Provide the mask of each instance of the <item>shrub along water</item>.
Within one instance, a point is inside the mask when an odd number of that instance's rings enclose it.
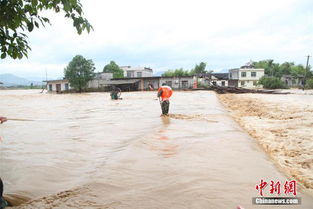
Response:
[[[264,86],[263,87],[263,88],[272,89],[284,89],[288,88],[286,84],[278,78],[276,77],[266,77],[264,76],[260,79],[259,79],[258,83]]]

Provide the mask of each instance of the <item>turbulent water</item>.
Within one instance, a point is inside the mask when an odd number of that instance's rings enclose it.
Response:
[[[170,117],[160,117],[161,110],[155,92],[122,93],[123,100],[111,101],[108,93],[70,94],[42,94],[38,91],[21,90],[19,91],[0,91],[0,115],[19,120],[10,120],[0,126],[0,135],[3,139],[0,143],[0,175],[5,185],[5,195],[15,206],[30,199],[31,201],[18,207],[23,208],[172,208],[235,208],[240,205],[246,208],[269,208],[271,207],[251,205],[252,197],[256,197],[260,194],[255,187],[262,179],[285,182],[286,178],[277,170],[271,161],[252,139],[238,127],[219,103],[213,92],[174,92],[170,106]],[[302,205],[296,208],[310,208],[313,204],[313,199],[301,192],[299,187],[297,196],[302,197]]]

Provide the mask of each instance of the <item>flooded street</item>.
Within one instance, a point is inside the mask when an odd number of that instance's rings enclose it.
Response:
[[[10,120],[0,126],[0,135],[3,139],[0,143],[0,175],[5,185],[5,193],[17,204],[22,197],[34,200],[18,208],[180,208],[235,208],[240,205],[245,208],[274,208],[272,207],[252,205],[252,198],[260,196],[255,187],[261,180],[286,182],[286,178],[276,167],[254,140],[237,125],[221,105],[214,92],[174,92],[170,106],[171,117],[160,117],[161,112],[159,102],[156,98],[156,92],[135,92],[122,94],[123,100],[111,101],[108,93],[68,94],[40,94],[40,90],[11,91],[0,91],[0,115],[14,119],[29,119],[30,121]],[[293,208],[312,208],[313,198],[302,193],[299,185],[297,197],[302,197],[302,204]],[[286,208],[286,206],[275,206],[275,208]]]

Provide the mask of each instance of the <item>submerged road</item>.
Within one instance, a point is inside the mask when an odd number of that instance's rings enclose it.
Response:
[[[18,118],[34,118],[35,121],[26,122],[16,121],[9,121],[1,126],[0,133],[4,140],[0,145],[0,156],[1,176],[5,183],[6,192],[16,203],[20,197],[27,197],[34,200],[16,208],[134,208],[138,209],[159,208],[234,208],[241,206],[246,209],[257,208],[273,208],[273,206],[258,206],[252,204],[252,198],[261,196],[255,186],[262,181],[279,181],[283,185],[285,181],[289,181],[275,166],[253,139],[248,135],[234,122],[225,109],[221,106],[213,92],[174,92],[170,107],[171,117],[160,117],[161,112],[155,92],[122,93],[123,100],[111,101],[108,93],[95,93],[75,95],[58,95],[42,94],[32,91],[0,92],[1,97],[0,106],[4,116]],[[297,197],[302,197],[302,204],[292,208],[312,208],[313,198],[305,194],[299,186],[297,190]],[[263,191],[264,196],[275,197],[279,195],[270,194],[268,185]],[[275,206],[275,208],[285,208],[291,206]]]

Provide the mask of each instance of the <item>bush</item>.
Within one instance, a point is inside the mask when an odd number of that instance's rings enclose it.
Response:
[[[287,88],[286,84],[277,77],[264,77],[263,75],[263,77],[259,79],[258,84],[264,85],[263,86],[263,88],[272,89],[285,89]]]
[[[313,78],[309,79],[306,81],[306,88],[311,89],[313,89]]]

